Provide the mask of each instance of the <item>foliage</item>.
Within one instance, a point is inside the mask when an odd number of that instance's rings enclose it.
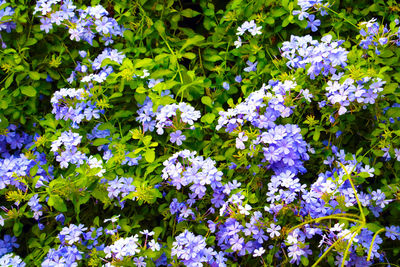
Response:
[[[1,213],[0,266],[247,266],[251,265],[276,266],[367,266],[379,264],[399,265],[400,213],[400,139],[400,40],[399,5],[396,1],[242,0],[223,1],[125,0],[90,1],[52,0],[0,0],[0,76],[0,177]]]

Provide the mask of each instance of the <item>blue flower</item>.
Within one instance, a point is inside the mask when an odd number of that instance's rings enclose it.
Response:
[[[255,71],[253,72],[257,71],[257,66],[258,62],[257,61],[255,62],[254,63],[248,60],[248,61],[245,63],[249,66],[245,68],[244,71],[247,72],[251,72]]]
[[[318,26],[320,26],[321,22],[319,19],[315,20],[315,15],[309,15],[308,18],[308,24],[306,28],[306,29],[311,27],[311,31],[314,32],[316,32],[318,30]]]
[[[230,88],[230,86],[228,82],[223,82],[223,87],[225,90],[229,90]]]
[[[179,130],[177,130],[177,131],[170,134],[170,139],[171,143],[175,143],[175,141],[178,146],[182,145],[182,141],[186,140],[186,136],[181,134],[183,133]]]

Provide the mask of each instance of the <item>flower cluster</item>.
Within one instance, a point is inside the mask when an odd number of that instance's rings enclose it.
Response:
[[[369,104],[374,104],[378,97],[379,93],[383,91],[383,86],[386,82],[379,78],[374,78],[366,77],[356,81],[350,78],[348,78],[341,83],[337,80],[332,78],[332,81],[328,81],[325,89],[327,92],[326,94],[327,98],[332,105],[339,104],[340,107],[337,114],[342,115],[348,111],[347,109],[352,103]]]
[[[339,66],[343,68],[347,65],[347,57],[348,51],[339,46],[345,41],[341,40],[337,41],[332,41],[332,35],[326,35],[320,40],[323,42],[318,42],[317,40],[313,40],[309,34],[303,37],[295,36],[291,36],[290,42],[287,41],[283,43],[281,55],[289,60],[286,64],[290,68],[305,68],[309,65],[307,72],[311,79],[315,79],[315,77],[321,74],[325,76],[336,73],[336,67]]]
[[[385,48],[388,44],[393,43],[400,47],[400,27],[397,26],[399,24],[399,20],[397,18],[394,22],[396,26],[392,32],[386,25],[381,25],[377,22],[375,17],[369,21],[365,21],[360,23],[360,27],[359,36],[361,40],[359,44],[363,49],[374,49],[374,53],[379,56],[381,53],[379,49]]]
[[[72,73],[68,79],[68,82],[72,84],[74,80],[75,82],[80,76],[80,82],[88,84],[89,88],[92,88],[94,82],[103,83],[112,72],[114,71],[112,66],[102,63],[107,59],[116,63],[121,64],[125,56],[125,55],[120,52],[116,49],[105,48],[94,60],[89,59],[89,54],[85,51],[80,51],[79,54],[84,62],[77,61],[77,65]],[[88,74],[91,68],[93,73]]]
[[[294,15],[298,15],[298,19],[303,21],[305,17],[308,21],[308,23],[306,28],[311,28],[312,31],[315,32],[317,31],[319,26],[321,25],[321,21],[319,19],[315,19],[315,15],[311,14],[314,10],[316,11],[320,11],[321,16],[327,15],[326,9],[330,6],[328,2],[324,3],[323,0],[300,0],[296,3],[301,7],[301,10],[294,10],[292,14]]]
[[[104,112],[96,107],[96,102],[87,101],[91,94],[87,90],[80,88],[81,89],[69,88],[63,88],[58,91],[56,91],[51,99],[51,103],[53,108],[52,112],[55,116],[57,120],[72,120],[72,128],[78,128],[80,123],[84,120],[90,121],[92,118],[99,119],[100,117],[100,113]]]
[[[215,162],[209,158],[205,159],[200,156],[195,156],[197,152],[191,152],[188,150],[184,150],[176,153],[163,163],[164,167],[162,174],[162,178],[167,181],[178,190],[184,187],[190,186],[191,193],[190,197],[192,205],[197,199],[201,199],[206,195],[207,186],[209,186],[215,191],[214,196],[221,194],[223,189],[221,182],[222,172],[215,167]]]
[[[165,128],[184,129],[187,124],[191,126],[190,129],[194,129],[194,121],[198,120],[201,116],[200,112],[196,110],[191,106],[186,103],[182,102],[178,104],[172,104],[162,107],[159,111],[156,116],[156,122],[157,134],[162,135]],[[171,136],[171,142],[174,143],[181,133],[175,133],[176,137]],[[186,139],[186,137],[180,137],[179,141],[182,141]]]
[[[186,266],[203,266],[203,263],[207,263],[211,265],[226,266],[224,256],[224,254],[219,254],[212,249],[213,248],[208,248],[204,237],[200,235],[197,236],[186,229],[184,232],[176,236],[175,240],[172,245],[171,256],[176,256]]]
[[[157,107],[157,111],[155,113],[153,110],[153,101],[148,97],[147,96],[143,104],[138,104],[139,109],[137,111],[138,116],[136,117],[136,121],[140,122],[143,128],[143,132],[149,131],[151,132],[155,130],[156,122],[155,117],[160,111],[163,106],[161,105]],[[163,81],[160,79],[158,80],[150,79],[148,84],[149,88],[151,88]],[[166,96],[172,98],[170,99],[174,99],[173,93],[172,95],[169,89],[161,92],[161,97],[162,97]]]
[[[16,237],[12,237],[9,235],[4,235],[3,239],[0,239],[0,257],[12,252],[13,250],[13,248],[18,248],[19,246],[20,245],[15,242],[17,241]]]
[[[70,130],[62,133],[59,138],[52,142],[51,149],[55,156],[57,161],[60,162],[60,168],[67,168],[69,164],[74,164],[78,166],[86,162],[87,158],[85,154],[78,150],[78,146],[81,142],[82,138],[78,133],[75,133]],[[64,149],[61,149],[63,145]]]
[[[22,190],[26,190],[26,185],[18,178],[28,176],[30,175],[30,171],[35,165],[39,165],[35,175],[39,178],[35,186],[37,188],[42,186],[52,179],[53,167],[51,166],[46,172],[43,167],[48,163],[44,153],[40,153],[34,150],[32,155],[22,153],[22,149],[30,148],[32,145],[33,138],[25,133],[18,133],[16,125],[9,125],[6,135],[0,135],[0,190],[10,185]]]
[[[47,33],[53,28],[53,24],[66,26],[70,35],[70,39],[78,41],[83,40],[92,45],[96,35],[100,36],[107,46],[113,43],[112,37],[116,36],[122,36],[123,32],[123,28],[119,25],[115,19],[108,17],[108,11],[100,5],[94,6],[90,6],[83,10],[81,9],[76,9],[76,7],[71,0],[64,1],[58,0],[51,1],[45,0],[39,0],[36,5],[34,13],[40,12],[41,22],[40,28]]]
[[[355,155],[351,155],[351,160],[345,160],[346,155],[344,151],[339,150],[334,145],[331,150],[334,152],[333,156],[329,156],[324,163],[333,169],[319,175],[317,181],[312,184],[309,190],[303,185],[299,184],[299,179],[293,174],[288,171],[277,176],[273,176],[269,185],[268,201],[274,204],[265,207],[266,211],[277,216],[283,207],[282,199],[286,205],[299,201],[302,209],[295,211],[301,216],[311,216],[311,218],[322,218],[325,216],[333,216],[336,214],[342,214],[352,208],[357,206],[358,199],[363,207],[368,207],[375,216],[379,216],[379,214],[386,205],[390,202],[380,190],[373,191],[369,193],[362,192],[359,187],[355,192],[349,180],[349,175],[357,177],[374,177],[374,169],[369,166],[357,162]],[[357,234],[355,223],[350,230],[341,225],[337,224],[333,227],[325,226],[327,231],[323,231],[320,224],[307,224],[299,228],[297,228],[288,235],[285,241],[288,250],[288,254],[291,259],[291,263],[299,264],[301,257],[307,257],[312,254],[306,239],[315,240],[317,236],[321,236],[320,247],[329,247],[340,238],[347,240],[354,239],[353,247],[350,250],[350,259],[347,264],[350,266],[359,266],[356,262],[366,262],[364,257],[360,257],[355,251],[363,250],[367,253],[372,244],[372,256],[380,258],[380,253],[378,253],[379,245],[382,242],[379,236],[373,244],[372,243],[373,232],[365,228],[361,229],[360,234]],[[397,226],[391,226],[388,235],[395,239],[399,237]],[[343,255],[339,251],[338,258],[339,265],[342,261]]]
[[[109,180],[107,189],[108,193],[108,197],[111,199],[115,198],[119,200],[122,208],[124,207],[124,201],[120,200],[129,194],[129,193],[134,192],[136,188],[134,187],[136,186],[132,185],[133,182],[133,178],[129,178],[121,177],[119,178],[117,177],[113,180]]]
[[[257,26],[253,19],[250,21],[246,21],[239,27],[237,29],[236,36],[237,34],[238,38],[234,43],[237,49],[238,48],[242,46],[242,40],[240,36],[243,36],[247,31],[253,36],[260,35],[263,33],[261,32],[262,26]]]
[[[75,245],[73,246],[66,246],[60,245],[58,249],[51,248],[47,254],[47,255],[42,264],[43,267],[60,266],[78,266],[78,261],[82,259],[82,252],[79,251]]]
[[[106,258],[114,258],[120,260],[127,256],[133,256],[140,252],[139,246],[138,243],[139,239],[137,235],[125,238],[121,238],[119,239],[113,244],[104,248],[104,252],[106,253]]]
[[[279,81],[270,81],[268,85],[264,85],[261,89],[252,93],[241,103],[234,108],[227,111],[221,111],[216,129],[218,130],[225,126],[227,132],[233,132],[240,128],[248,123],[260,130],[255,139],[249,140],[248,136],[243,132],[239,132],[236,141],[236,147],[240,149],[246,149],[245,141],[250,143],[249,148],[254,150],[259,144],[264,153],[264,161],[270,162],[267,167],[280,172],[289,169],[295,173],[299,172],[306,172],[301,162],[308,159],[307,150],[307,145],[304,141],[300,133],[300,128],[295,125],[278,125],[274,122],[280,117],[285,118],[291,115],[294,107],[287,104],[302,96],[300,94],[293,99],[291,91],[298,85],[295,82],[288,80],[283,83]],[[313,96],[303,89],[303,95],[306,99]]]
[[[6,267],[25,267],[26,265],[19,256],[15,255],[14,255],[11,253],[7,254],[6,254],[0,258],[0,265]]]

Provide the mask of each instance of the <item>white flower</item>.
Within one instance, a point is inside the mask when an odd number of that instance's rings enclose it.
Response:
[[[262,256],[265,252],[264,248],[262,247],[258,248],[260,249],[255,249],[253,255],[253,257],[258,257]]]
[[[242,41],[240,37],[238,37],[237,41],[234,42],[235,47],[238,48],[242,46]]]
[[[149,245],[149,248],[153,251],[158,251],[162,248],[161,247],[159,243],[157,243],[154,239],[150,241],[148,245]]]

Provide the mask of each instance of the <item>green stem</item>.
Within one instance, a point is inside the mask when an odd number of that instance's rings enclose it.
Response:
[[[374,242],[378,234],[387,230],[384,228],[382,228],[375,233],[371,242],[371,244],[368,252],[367,261],[370,261],[372,250]]]
[[[351,214],[334,214],[336,215],[331,215],[318,218],[310,220],[306,222],[304,222],[291,228],[287,231],[289,233],[297,228],[298,228],[304,225],[309,224],[313,222],[318,222],[321,220],[329,219],[346,220],[359,223],[364,223],[361,221],[356,219],[350,218],[344,216],[342,217],[337,215],[349,215]],[[352,215],[354,217],[359,216],[355,215]]]
[[[333,243],[323,254],[322,256],[318,258],[318,260],[311,266],[314,267],[318,266],[318,265],[322,260],[330,251],[331,250],[336,246],[336,244],[343,240],[346,236],[350,234],[352,232],[350,232],[346,234]]]
[[[354,24],[349,20],[343,16],[342,18],[341,15],[335,11],[329,8],[330,7],[325,7],[325,8],[335,14],[339,17],[343,19],[350,24],[358,29],[360,28]]]
[[[365,225],[366,222],[366,219],[364,214],[360,200],[359,200],[357,191],[353,183],[349,173],[348,173],[346,169],[343,165],[344,164],[340,163],[341,166],[344,170],[347,175],[348,180],[349,180],[355,195],[357,201],[358,207],[359,207],[362,220],[362,221]]]
[[[365,224],[364,224],[360,225],[360,226],[352,236],[346,248],[345,253],[344,253],[342,262],[341,267],[344,267],[345,265],[346,259],[351,246],[353,242],[354,237],[364,228]]]

